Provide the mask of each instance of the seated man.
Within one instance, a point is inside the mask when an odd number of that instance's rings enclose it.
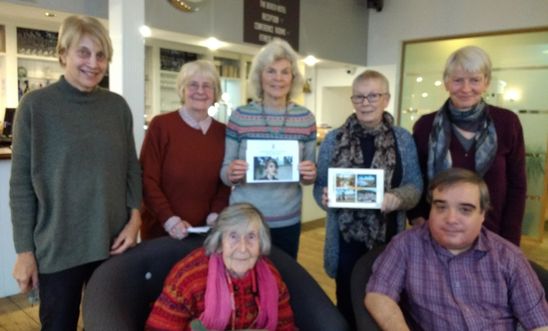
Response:
[[[482,227],[486,210],[490,207],[487,185],[475,173],[462,169],[453,168],[438,174],[430,184],[428,197],[432,205],[429,220],[424,224],[404,232],[394,238],[375,262],[372,275],[366,289],[365,305],[382,330],[409,330],[399,305],[400,294],[405,293],[402,303],[409,314],[408,322],[414,327],[426,330],[515,330],[518,322],[527,330],[548,330],[548,306],[542,286],[531,267],[519,248],[497,235]]]

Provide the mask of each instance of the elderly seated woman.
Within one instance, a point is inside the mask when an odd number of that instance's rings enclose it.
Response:
[[[191,325],[201,324],[208,329],[217,330],[254,328],[269,330],[295,330],[293,315],[289,301],[289,292],[279,273],[274,266],[265,256],[269,253],[271,245],[269,230],[260,212],[250,204],[240,203],[225,208],[220,214],[217,222],[204,242],[204,247],[196,249],[176,264],[170,272],[165,281],[163,291],[155,303],[146,324],[146,330],[192,330]]]

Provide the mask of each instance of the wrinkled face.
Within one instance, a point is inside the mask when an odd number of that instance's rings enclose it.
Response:
[[[268,162],[265,169],[265,174],[272,177],[277,175],[277,168],[274,162]]]
[[[480,191],[478,186],[470,183],[456,183],[441,190],[435,189],[432,193],[432,205],[428,225],[432,236],[435,241],[455,255],[459,254],[467,250],[473,245],[481,230],[482,224],[484,220],[485,211],[480,210]]]
[[[456,69],[445,79],[445,87],[449,94],[452,104],[457,108],[466,110],[477,104],[481,101],[482,96],[489,86],[489,82],[483,73],[469,73],[461,69]]]
[[[253,268],[260,254],[259,223],[257,222],[251,222],[247,228],[235,227],[226,231],[222,236],[222,253],[224,265],[230,273],[239,277],[244,276],[247,272]]]
[[[194,75],[183,88],[184,96],[184,104],[187,109],[200,112],[207,112],[208,108],[214,103],[215,85],[213,81],[207,77],[203,75]]]
[[[263,70],[261,76],[261,82],[264,95],[263,96],[264,101],[268,102],[270,100],[287,99],[291,89],[293,77],[291,63],[285,59],[281,59],[266,66]]]
[[[378,79],[366,79],[356,83],[353,87],[352,103],[358,120],[364,125],[368,127],[374,127],[382,121],[384,111],[388,105],[390,98],[386,89],[386,86]],[[355,99],[359,99],[361,96],[363,100],[353,100]]]
[[[79,41],[75,42],[66,49],[64,53],[60,55],[64,68],[64,75],[67,82],[79,90],[85,92],[90,92],[101,82],[106,72],[108,65],[108,60],[104,51],[96,41],[88,35],[83,35]]]

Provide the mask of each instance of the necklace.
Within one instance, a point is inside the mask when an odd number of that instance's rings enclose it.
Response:
[[[286,103],[286,105],[283,117],[283,121],[280,127],[279,128],[278,132],[275,132],[272,126],[268,123],[264,105],[265,104],[261,103],[261,112],[265,126],[271,134],[277,134],[275,133],[283,134],[286,125],[288,114],[288,107]]]

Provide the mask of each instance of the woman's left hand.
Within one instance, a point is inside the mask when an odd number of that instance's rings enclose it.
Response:
[[[131,247],[135,246],[137,243],[137,237],[141,224],[141,217],[140,213],[138,209],[132,209],[131,214],[131,218],[116,238],[111,248],[110,253],[112,255],[117,255],[122,253]]]
[[[385,193],[381,207],[381,211],[384,213],[389,213],[393,211],[398,209],[401,204],[401,199],[394,194],[392,193]]]
[[[301,182],[306,185],[308,185],[314,183],[315,179],[316,179],[317,171],[315,163],[311,161],[307,160],[306,160],[299,163],[299,172],[301,176]]]

